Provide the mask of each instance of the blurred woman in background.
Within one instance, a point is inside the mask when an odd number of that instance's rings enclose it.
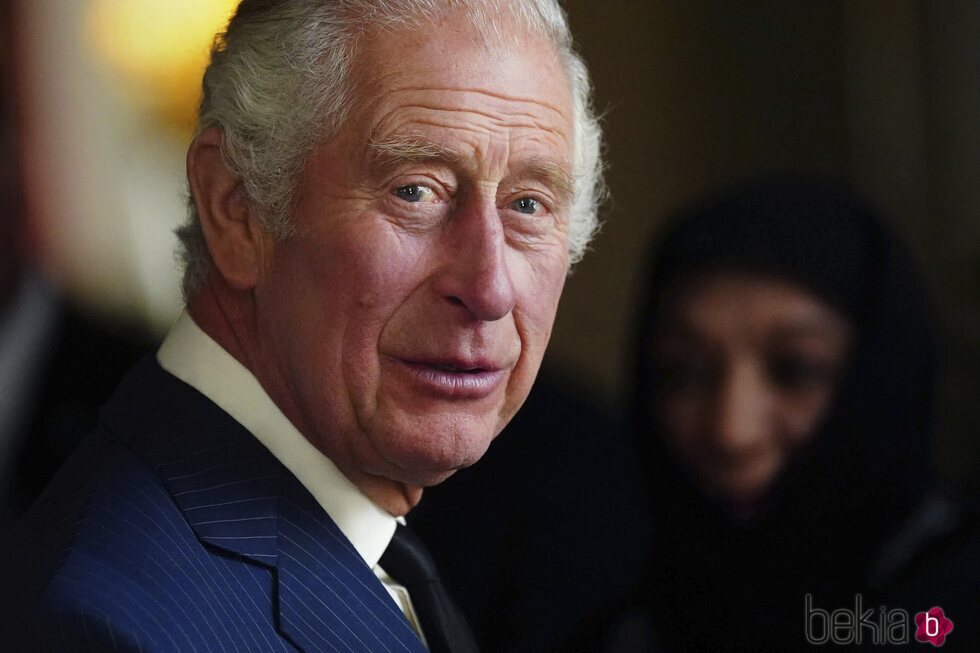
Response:
[[[963,525],[951,502],[936,492],[929,445],[934,403],[935,344],[923,290],[904,251],[851,191],[823,181],[785,178],[756,182],[702,206],[678,222],[658,245],[639,325],[632,408],[635,443],[653,507],[654,540],[647,581],[633,609],[619,615],[608,643],[613,650],[795,650],[806,645],[805,595],[814,609],[853,609],[859,592],[868,608],[876,606],[930,544]],[[930,605],[889,605],[923,611],[946,600],[937,594]],[[817,617],[811,626],[830,628]],[[962,620],[975,619],[975,607]]]

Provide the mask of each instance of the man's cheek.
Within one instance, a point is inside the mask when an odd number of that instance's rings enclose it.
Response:
[[[425,279],[426,273],[424,258],[415,250],[401,250],[391,247],[380,246],[376,248],[361,250],[351,262],[359,271],[358,275],[348,274],[342,282],[356,293],[357,303],[363,307],[372,307],[378,310],[393,309],[403,300]]]

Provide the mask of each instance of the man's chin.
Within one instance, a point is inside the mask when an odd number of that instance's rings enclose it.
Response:
[[[449,470],[436,470],[428,472],[415,470],[410,474],[400,472],[387,477],[388,491],[372,497],[383,509],[396,516],[403,516],[413,509],[421,499],[424,489],[440,484],[454,474],[456,469]],[[391,481],[397,489],[393,494],[391,491]]]
[[[384,457],[391,466],[391,476],[404,483],[422,487],[431,487],[444,481],[458,471],[476,463],[485,454],[491,443],[493,437],[483,434],[460,434],[442,443],[429,438],[415,439],[398,439],[391,446]]]
[[[461,469],[468,467],[478,461],[486,451],[486,446],[462,456],[458,452],[453,455],[447,455],[443,452],[435,453],[424,451],[418,452],[413,455],[398,461],[398,474],[401,481],[407,484],[423,487],[430,487],[440,484]]]
[[[438,410],[398,410],[378,411],[370,425],[365,429],[375,448],[382,458],[405,470],[422,470],[424,474],[449,472],[472,465],[482,457],[501,428],[498,407],[456,407],[452,411],[441,405]]]

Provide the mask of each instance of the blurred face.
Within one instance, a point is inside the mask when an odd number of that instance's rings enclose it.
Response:
[[[803,288],[771,277],[724,272],[707,274],[679,287],[669,302],[654,351],[662,382],[655,411],[669,443],[709,493],[741,512],[750,512],[793,456],[815,433],[835,397],[851,341],[850,325],[837,311]]]
[[[477,460],[523,402],[537,373],[550,333],[567,269],[567,229],[571,192],[572,132],[569,89],[551,46],[528,35],[519,51],[485,44],[464,20],[449,19],[420,31],[365,35],[354,68],[356,110],[336,138],[317,148],[299,180],[294,237],[274,244],[256,298],[263,359],[271,362],[272,395],[301,430],[353,480],[376,477],[422,486],[433,484]]]

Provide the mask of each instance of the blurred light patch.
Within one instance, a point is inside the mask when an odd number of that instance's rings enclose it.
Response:
[[[118,88],[126,98],[165,124],[187,134],[193,129],[200,92],[201,76],[208,60],[210,46],[216,33],[222,30],[238,4],[238,0],[91,0],[84,22],[87,41],[111,71],[117,75]]]
[[[186,216],[185,156],[193,128],[203,72],[215,33],[222,31],[237,4],[236,0],[21,0],[14,22],[18,53],[18,95],[26,200],[38,238],[38,265],[68,296],[107,315],[142,320],[163,332],[182,306],[173,230]]]

